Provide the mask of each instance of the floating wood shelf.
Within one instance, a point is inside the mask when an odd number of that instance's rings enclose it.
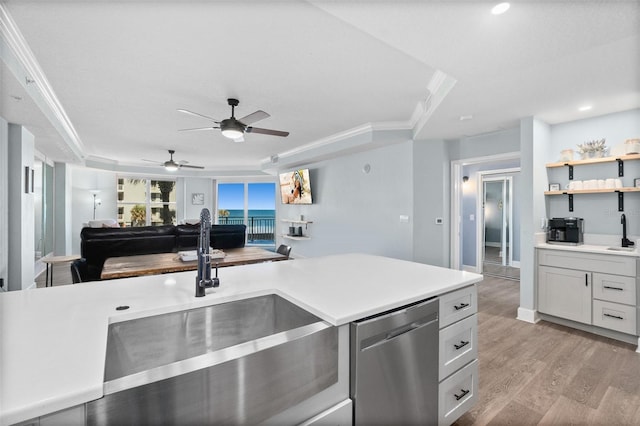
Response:
[[[545,191],[544,194],[547,195],[554,195],[577,194],[583,194],[604,193],[627,192],[640,192],[640,188],[630,187],[622,187],[624,188],[599,189],[577,190],[570,190],[568,189],[556,191]]]
[[[600,163],[615,162],[619,160],[626,161],[636,160],[640,160],[640,154],[628,154],[630,155],[614,156],[581,160],[564,161],[562,162],[547,163],[546,166],[548,168],[554,168],[568,166],[586,165],[591,164]]]

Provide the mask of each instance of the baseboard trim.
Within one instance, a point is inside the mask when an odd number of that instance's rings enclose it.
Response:
[[[546,321],[576,329],[590,333],[625,342],[631,344],[640,344],[640,338],[637,336],[603,328],[593,325],[580,323],[578,322],[545,314],[540,314],[540,319]],[[635,351],[640,353],[638,347]]]
[[[538,314],[537,310],[533,310],[521,307],[518,307],[517,314],[517,319],[526,322],[534,324],[540,321],[540,318]]]
[[[512,267],[520,269],[520,261],[512,261],[511,267],[512,265]]]

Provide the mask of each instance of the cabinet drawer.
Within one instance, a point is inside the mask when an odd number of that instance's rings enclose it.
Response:
[[[633,335],[637,335],[637,325],[636,321],[637,307],[597,300],[593,300],[593,324],[597,326]]]
[[[439,298],[439,327],[443,328],[468,316],[475,314],[477,311],[477,292],[475,284],[467,287],[445,294]]]
[[[624,276],[595,273],[593,275],[593,297],[596,299],[630,305],[636,305],[636,278]]]
[[[455,421],[463,414],[473,407],[478,398],[478,360],[474,361],[445,380],[440,383],[438,407],[439,413],[439,425],[449,425]]]
[[[568,250],[560,250],[538,249],[538,265],[544,265],[572,269],[576,269],[589,271],[630,276],[636,277],[636,257],[588,253],[579,253]]]
[[[475,314],[440,330],[439,353],[439,380],[441,381],[448,376],[468,363],[477,358],[477,315]]]

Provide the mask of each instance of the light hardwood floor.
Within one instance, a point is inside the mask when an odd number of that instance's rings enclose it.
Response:
[[[479,354],[479,401],[472,409],[457,421],[456,425],[586,425],[640,425],[640,354],[635,352],[635,346],[543,321],[536,324],[529,324],[515,319],[519,300],[519,282],[486,276],[478,288]]]

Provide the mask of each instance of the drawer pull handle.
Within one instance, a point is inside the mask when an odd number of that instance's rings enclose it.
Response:
[[[467,395],[470,391],[471,390],[467,390],[461,389],[461,393],[462,392],[460,395],[456,394],[454,394],[456,401],[458,401]]]
[[[471,342],[467,341],[461,340],[460,344],[454,344],[455,349],[458,350],[469,344]]]
[[[470,305],[467,303],[462,303],[459,305],[454,305],[454,309],[457,311],[467,307]]]
[[[585,274],[585,287],[588,287],[588,274]]]
[[[620,316],[612,315],[613,314],[604,313],[604,317],[605,316],[621,320],[624,320],[624,318]]]
[[[622,288],[607,286],[605,284],[604,288],[606,289],[622,291],[625,289]]]

